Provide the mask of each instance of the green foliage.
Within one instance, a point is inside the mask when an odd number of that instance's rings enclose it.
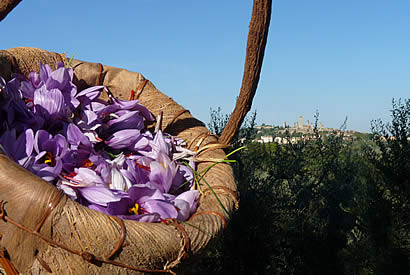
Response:
[[[358,221],[357,232],[361,237],[352,242],[351,253],[364,250],[368,252],[367,264],[366,269],[378,274],[407,274],[410,267],[410,189],[409,183],[410,176],[410,99],[403,102],[392,100],[392,123],[384,123],[380,120],[372,121],[372,141],[363,146],[362,151],[366,166],[362,167],[361,171],[363,179],[360,188],[360,192],[356,198],[356,206],[352,211],[356,216]],[[363,261],[359,264],[364,265]]]
[[[346,141],[340,132],[322,137],[316,126],[313,139],[282,145],[274,143],[262,144],[247,142],[247,150],[242,150],[233,156],[236,161],[233,166],[241,198],[239,211],[232,218],[229,226],[222,238],[194,268],[196,274],[324,274],[408,274],[410,258],[410,144],[410,101],[393,101],[392,122],[386,124],[378,120],[372,122],[372,140],[367,137]],[[241,132],[255,134],[253,123],[250,128]]]
[[[208,125],[209,130],[213,133],[219,136],[221,135],[229,119],[230,115],[231,114],[222,114],[222,111],[220,107],[219,107],[215,110],[211,108],[210,109],[210,122]]]
[[[256,137],[257,131],[255,128],[256,124],[256,117],[257,113],[256,110],[252,112],[247,116],[246,116],[241,128],[239,130],[237,134],[234,138],[232,144],[234,148],[239,148],[243,142],[239,141],[242,139],[246,140],[246,144],[247,143],[252,140]],[[222,114],[222,110],[219,106],[216,110],[210,108],[210,122],[208,123],[208,127],[210,131],[218,136],[221,135],[229,119],[230,115],[228,114]]]
[[[397,101],[393,100],[392,121],[391,123],[385,124],[379,120],[373,121],[372,126],[372,130],[376,144],[379,149],[379,154],[369,154],[369,159],[380,171],[385,180],[387,186],[391,193],[390,195],[392,200],[402,204],[410,199],[410,142],[408,138],[410,137],[410,100],[405,100],[405,104],[401,104],[401,100]]]
[[[245,262],[237,272],[245,274],[255,272],[259,274],[273,273],[314,274],[325,271],[334,273],[342,267],[337,255],[346,244],[346,235],[354,226],[352,215],[342,210],[341,205],[348,205],[352,198],[353,190],[351,183],[354,179],[352,171],[355,166],[351,150],[343,144],[343,136],[330,136],[325,139],[318,139],[288,145],[251,143],[246,152],[241,153],[234,168],[238,181],[238,187],[241,194],[241,210],[232,222],[232,233],[225,237],[226,243],[230,237],[235,236],[231,242],[236,245],[249,248],[244,251],[238,248],[228,251],[235,253],[236,261]],[[233,255],[229,253],[227,262],[234,263]],[[234,264],[230,269],[238,265]]]

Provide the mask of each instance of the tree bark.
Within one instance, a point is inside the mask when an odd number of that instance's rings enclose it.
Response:
[[[1,0],[0,3],[0,23],[18,4],[22,1],[20,0]]]
[[[272,0],[254,0],[252,14],[249,29],[246,54],[242,84],[235,108],[224,130],[219,139],[219,142],[226,144],[231,144],[234,137],[237,133],[246,115],[251,108],[252,103],[258,84],[266,45],[268,32],[270,21],[272,5]]]

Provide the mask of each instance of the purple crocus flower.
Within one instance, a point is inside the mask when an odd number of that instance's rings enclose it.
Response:
[[[99,129],[102,125],[102,120],[99,116],[96,110],[102,109],[105,105],[98,101],[98,99],[94,99],[86,105],[81,104],[81,108],[76,109],[73,115],[73,122],[79,127],[80,127],[83,132],[89,135],[91,141],[94,142],[98,141],[94,138],[99,135],[98,134]],[[92,97],[87,97],[83,96],[82,98],[87,98],[88,101]]]
[[[102,178],[97,172],[91,169],[87,168],[76,168],[74,172],[75,176],[71,178],[62,178],[59,183],[60,189],[71,196],[78,193],[90,204],[95,204],[101,206],[107,206],[108,203],[111,202],[119,201],[126,193],[116,190],[109,189],[107,185]]]
[[[151,172],[149,176],[150,182],[153,185],[157,188],[163,193],[167,193],[169,192],[175,176],[177,172],[177,168],[176,163],[171,161],[167,155],[160,153],[156,159],[150,163],[150,170]]]
[[[148,145],[148,141],[145,136],[141,134],[139,130],[135,129],[124,129],[126,130],[121,130],[114,133],[105,140],[105,144],[110,147],[114,149],[128,149],[143,148],[147,146]]]
[[[120,114],[117,118],[110,120],[106,123],[109,127],[109,131],[114,132],[119,131],[125,129],[136,129],[141,130],[145,127],[143,117],[141,116],[139,111],[130,111],[126,112],[117,112],[116,115]]]
[[[65,137],[63,135],[59,134],[54,137],[45,130],[38,130],[35,135],[34,146],[35,151],[37,154],[35,158],[35,161],[31,169],[33,173],[41,177],[45,180],[50,182],[54,180],[61,172],[63,165],[62,159],[66,153],[68,148],[68,144]]]
[[[168,218],[175,218],[181,220],[185,220],[195,211],[199,194],[197,190],[188,191],[176,197],[163,194],[157,189],[149,185],[134,185],[128,190],[128,195],[115,202],[108,203],[108,205],[104,212],[110,215],[115,215],[121,218],[149,222],[164,220]]]
[[[168,218],[187,219],[196,208],[199,194],[196,190],[184,191],[192,186],[193,174],[189,167],[175,161],[181,159],[190,160],[194,153],[184,148],[182,140],[165,134],[159,131],[152,135],[145,127],[145,121],[154,119],[151,113],[136,100],[126,101],[115,98],[104,86],[92,87],[77,93],[77,89],[73,83],[73,71],[60,63],[54,71],[47,65],[40,64],[40,73],[31,72],[28,79],[19,75],[6,84],[0,79],[0,92],[4,95],[1,99],[0,114],[2,121],[0,142],[9,156],[21,165],[47,181],[54,183],[69,196],[84,205],[111,215],[144,222],[157,222]],[[103,87],[109,95],[109,101],[105,102],[98,98]],[[185,181],[191,182],[183,188],[179,188]]]
[[[164,133],[164,138],[165,142],[169,144],[173,160],[179,160],[184,159],[188,160],[193,158],[191,157],[195,155],[195,154],[196,153],[184,147],[186,143],[183,139],[173,136]]]
[[[67,152],[62,159],[63,163],[63,170],[67,173],[72,173],[76,167],[88,167],[93,165],[93,164],[89,159],[90,153],[89,149],[83,146],[80,146],[76,149],[71,149],[67,151]]]
[[[125,159],[126,161],[124,154],[119,154],[121,155],[109,162],[110,173],[108,181],[110,183],[109,185],[111,189],[120,190],[125,191],[131,187],[131,182],[121,171],[124,165]]]
[[[133,185],[128,192],[129,197],[123,197],[119,202],[112,202],[108,204],[106,211],[107,214],[119,216],[121,218],[148,222],[161,221],[159,219],[176,218],[178,214],[177,210],[174,205],[166,200],[166,199],[158,189],[152,188],[146,185]]]
[[[20,90],[23,96],[24,97],[29,100],[33,100],[35,91],[42,88],[48,90],[58,89],[63,95],[66,106],[72,110],[79,105],[79,101],[75,97],[77,91],[76,86],[72,83],[73,77],[73,72],[71,68],[65,68],[63,63],[59,62],[57,64],[57,69],[54,71],[52,71],[48,64],[43,65],[40,61],[40,73],[31,72],[29,75],[29,79],[22,82],[20,86]]]
[[[34,135],[32,130],[28,129],[24,132],[20,134],[18,138],[16,138],[16,133],[15,129],[6,131],[0,138],[0,143],[3,147],[4,152],[8,155],[8,157],[16,162],[21,166],[27,169],[31,166],[34,159],[32,155],[33,151],[34,141]]]
[[[33,96],[31,96],[31,100],[27,100],[27,103],[23,100],[22,93],[23,88],[22,87],[25,82],[24,76],[16,75],[16,77],[9,81],[5,86],[3,90],[7,96],[2,104],[1,109],[6,113],[2,121],[3,123],[7,120],[8,128],[10,129],[15,128],[19,133],[24,129],[29,128],[36,129],[43,124],[42,118],[37,118],[30,112],[28,108],[33,106],[32,100]],[[31,89],[32,93],[34,92],[34,89]]]
[[[67,138],[67,141],[72,147],[77,148],[81,145],[83,145],[83,147],[89,148],[90,152],[92,148],[92,145],[90,141],[83,133],[79,128],[79,127],[72,123],[70,123],[69,125],[68,123],[66,130],[65,130]]]
[[[101,89],[105,88],[103,87],[105,86],[92,86],[94,87],[90,87],[76,94],[75,97],[79,102],[80,103],[80,107],[84,108],[85,106],[90,105],[92,101],[93,101],[99,97],[101,93]]]
[[[90,186],[76,187],[66,184],[66,181],[62,180],[57,183],[57,187],[70,197],[87,205],[94,205],[97,209],[95,210],[100,210],[107,206],[108,203],[113,202],[119,201],[125,194],[117,190],[110,190],[105,187],[100,185]]]
[[[7,84],[4,78],[0,76],[0,93],[6,92],[6,88]]]
[[[33,86],[33,91],[31,92],[31,97],[33,94],[35,89],[39,88],[42,85],[44,85],[44,81],[40,78],[40,74],[37,73],[33,71],[32,70],[29,74],[29,78],[31,86],[32,88]],[[40,70],[43,68],[42,64],[40,61]],[[30,96],[30,94],[25,95],[28,97]]]
[[[194,182],[193,180],[194,178],[194,174],[192,170],[195,166],[195,163],[192,161],[189,162],[189,167],[183,164],[178,163],[177,166],[177,172],[173,180],[172,185],[169,192],[173,194],[179,194],[184,191],[189,189],[193,186]]]
[[[78,199],[77,192],[75,189],[68,185],[67,185],[63,183],[67,180],[61,179],[57,182],[56,187],[59,189],[73,200],[77,200]]]
[[[77,189],[82,196],[91,204],[95,204],[101,206],[106,206],[110,203],[116,202],[121,200],[123,193],[121,193],[117,190],[111,190],[101,185],[95,185],[97,186],[92,186],[77,188]]]
[[[92,169],[80,167],[75,169],[75,176],[73,177],[77,182],[74,186],[81,187],[86,187],[99,185],[108,187],[104,181],[98,173]]]
[[[49,90],[44,86],[42,86],[34,92],[34,97],[33,101],[34,105],[34,113],[39,115],[48,121],[53,122],[57,119],[61,120],[66,117],[67,111],[66,113],[67,108],[65,104],[63,95],[61,91],[57,89],[53,89]]]
[[[134,100],[123,100],[113,97],[110,96],[111,106],[115,106],[119,110],[138,110],[146,120],[151,121],[155,120],[153,116],[146,107],[140,104],[138,99]]]
[[[195,211],[197,207],[199,196],[199,191],[197,190],[189,190],[177,196],[174,201],[174,205],[175,205],[178,211],[178,215],[176,219],[184,221],[188,219]]]
[[[15,78],[11,79],[6,85],[5,90],[7,94],[10,98],[14,100],[18,99],[22,99],[24,94],[26,93],[30,96],[31,94],[31,100],[34,90],[35,89],[31,86],[26,84],[26,80],[24,76],[22,75],[16,74]]]
[[[41,127],[44,123],[44,119],[38,116],[36,116],[28,110],[26,105],[23,100],[19,99],[14,100],[12,99],[8,99],[1,108],[4,113],[6,118],[3,122],[7,124],[7,129],[16,129],[17,133],[24,131],[24,129],[31,128],[34,132]]]
[[[132,158],[133,159],[127,158],[124,164],[124,168],[120,170],[124,175],[124,176],[128,178],[132,184],[146,184],[149,180],[150,169],[149,164],[152,160],[146,161],[143,158],[145,157],[138,157],[138,159]]]
[[[150,142],[151,151],[141,151],[140,153],[144,155],[148,156],[154,159],[156,159],[160,153],[163,153],[170,157],[173,160],[188,159],[194,155],[195,153],[181,146],[184,142],[178,138],[171,138],[163,134],[160,129],[156,134],[151,143]]]
[[[150,152],[143,152],[143,154],[147,155],[154,159],[156,159],[158,158],[160,154],[165,154],[166,156],[170,156],[170,146],[165,140],[161,130],[159,130],[156,134],[153,140],[150,144],[152,151]]]
[[[67,107],[68,107],[72,110],[76,108],[80,103],[75,96],[77,94],[77,90],[76,86],[72,83],[73,77],[73,70],[70,68],[65,68],[63,63],[59,62],[57,64],[57,69],[53,72],[47,64],[43,66],[40,63],[40,79],[44,82],[46,87],[48,90],[57,89],[61,91],[64,97],[65,102]]]
[[[78,125],[82,130],[86,131],[90,131],[95,132],[101,125],[101,121],[98,117],[95,112],[92,111],[87,109],[83,109],[78,113],[75,114],[73,120],[77,126]]]
[[[66,172],[69,173],[73,172],[75,167],[81,167],[85,165],[90,167],[93,163],[89,161],[89,155],[93,152],[93,148],[91,143],[89,139],[85,136],[77,126],[71,123],[66,127],[65,133],[66,131],[67,141],[69,145],[69,149],[67,153],[63,156],[63,167]]]

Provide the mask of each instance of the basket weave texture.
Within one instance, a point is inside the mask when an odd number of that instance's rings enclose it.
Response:
[[[13,264],[21,274],[46,274],[50,271],[55,274],[134,274],[144,270],[168,270],[181,268],[181,262],[200,253],[223,229],[230,216],[237,206],[236,187],[231,167],[224,163],[219,163],[208,171],[203,178],[210,184],[228,213],[224,212],[212,191],[204,183],[197,211],[188,224],[171,221],[167,224],[161,223],[152,224],[118,219],[87,208],[61,195],[60,191],[40,178],[28,172],[7,158],[4,154],[0,154],[0,201],[6,201],[4,209],[7,216],[32,231],[28,232],[5,220],[0,220],[0,248],[6,249]],[[162,130],[187,141],[188,148],[198,152],[198,158],[203,160],[198,164],[197,170],[201,171],[211,165],[210,159],[222,159],[225,155],[223,147],[204,125],[181,106],[155,88],[153,84],[145,79],[141,74],[96,63],[73,60],[71,66],[74,71],[74,82],[79,90],[96,85],[104,85],[116,96],[121,99],[128,99],[131,90],[135,90],[141,103],[155,116],[162,110],[163,114]],[[39,72],[39,63],[48,64],[55,70],[57,62],[69,63],[65,55],[49,52],[39,49],[23,47],[0,51],[0,75],[9,80],[12,72],[27,75],[32,70]],[[78,255],[60,247],[55,247],[54,242],[61,244],[82,255]]]

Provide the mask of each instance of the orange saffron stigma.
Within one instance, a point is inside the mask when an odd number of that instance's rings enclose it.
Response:
[[[128,100],[133,100],[135,95],[135,91],[133,90],[131,90],[130,99]]]
[[[149,172],[151,171],[149,167],[145,166],[140,164],[135,161],[135,163],[137,166],[137,167],[145,170]]]
[[[63,178],[68,180],[71,181],[71,182],[76,184],[81,183],[81,181],[73,178],[74,177],[71,177],[67,175],[61,177],[63,177]]]
[[[137,203],[135,203],[134,207],[128,209],[129,214],[134,214],[132,213],[136,214],[139,214],[139,204]]]
[[[77,175],[77,173],[73,171],[74,172],[72,172],[66,176],[73,177]]]

